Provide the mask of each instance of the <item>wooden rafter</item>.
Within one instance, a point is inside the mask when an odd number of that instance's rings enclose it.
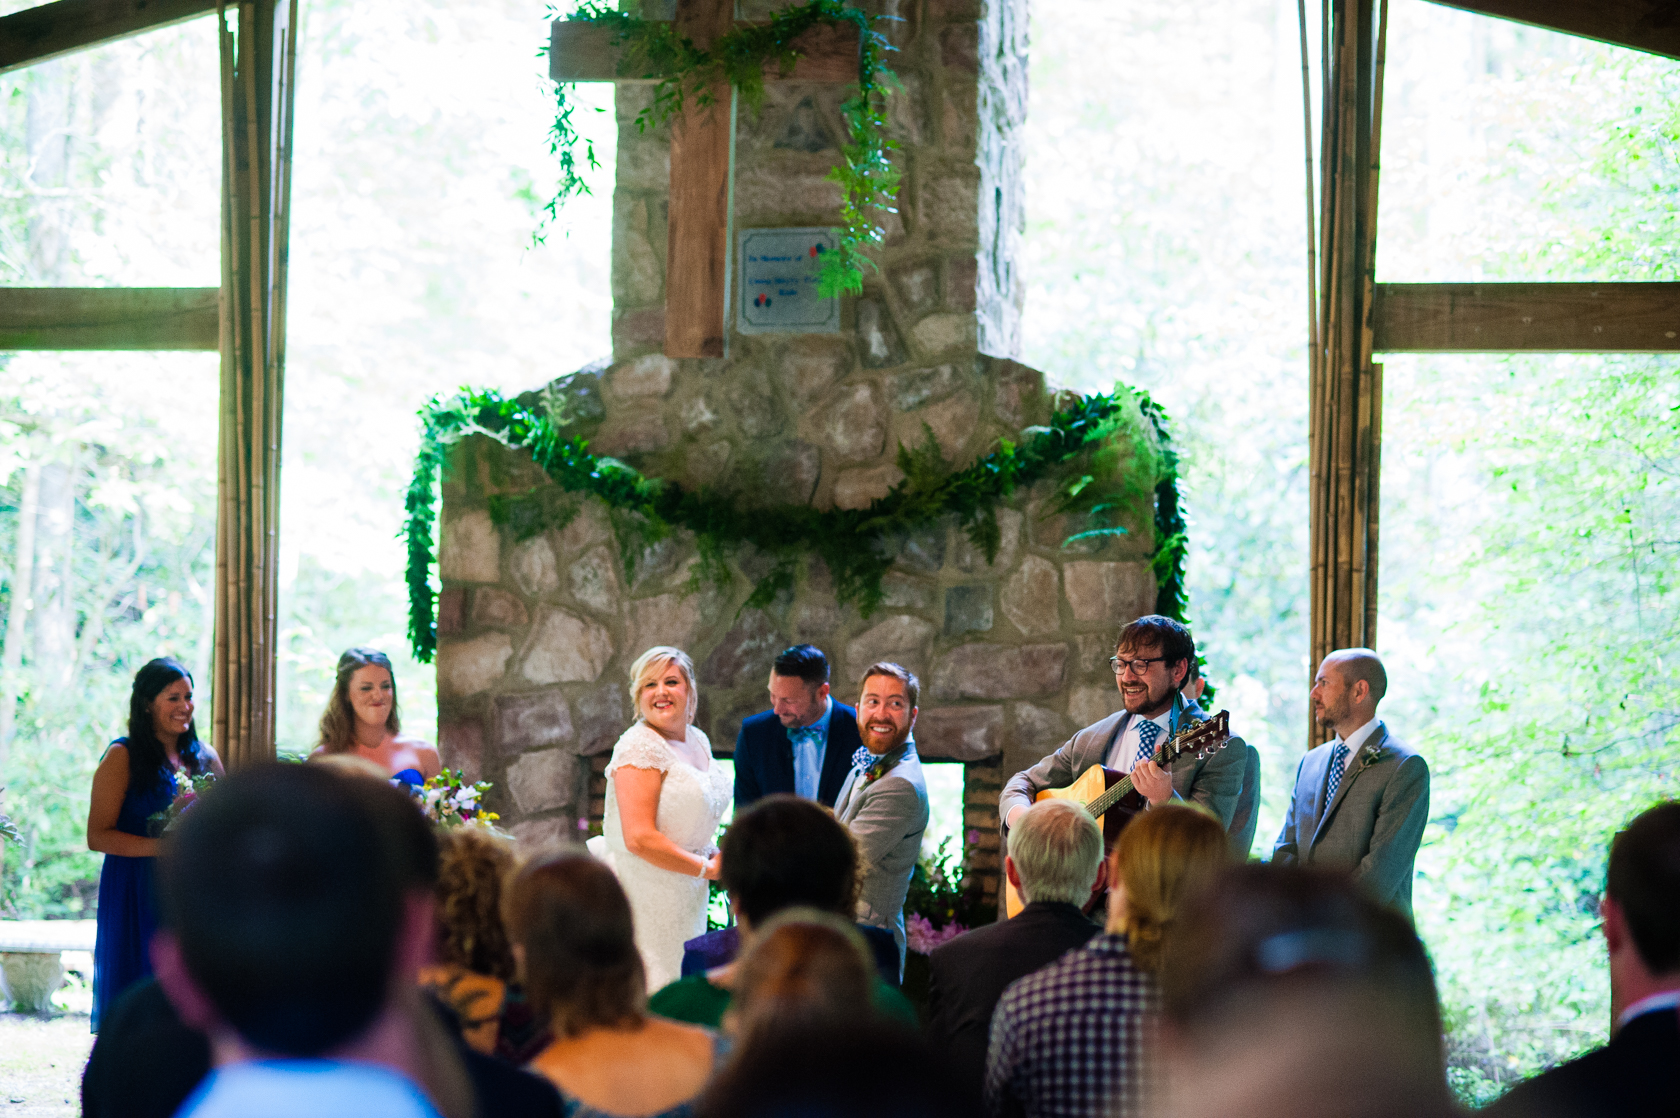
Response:
[[[1680,5],[1673,0],[1431,0],[1442,5],[1668,57],[1680,59]]]
[[[218,350],[220,288],[0,288],[0,350],[104,351],[141,350],[210,351]]]
[[[0,18],[0,73],[212,13],[218,8],[215,0],[59,0],[53,3],[36,6]]]
[[[1386,284],[1377,286],[1374,310],[1374,350],[1382,352],[1680,352],[1680,283],[1635,282],[1623,283]]]

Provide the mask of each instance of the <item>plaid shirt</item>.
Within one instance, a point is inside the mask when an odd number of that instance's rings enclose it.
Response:
[[[1032,1118],[1123,1118],[1140,1113],[1150,1070],[1145,1064],[1145,1038],[1161,1005],[1157,982],[1134,963],[1121,936],[1101,932],[1087,944],[1008,986],[992,1019],[985,1085],[986,1104],[992,1115],[1026,1114]]]

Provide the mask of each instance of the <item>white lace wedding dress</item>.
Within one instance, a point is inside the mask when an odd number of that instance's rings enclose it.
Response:
[[[711,757],[710,743],[702,731],[689,726],[687,746],[692,755],[705,758],[708,767],[700,770],[681,757],[664,737],[640,720],[618,739],[608,766],[604,824],[605,850],[631,905],[635,928],[635,939],[647,972],[647,989],[650,994],[679,977],[684,942],[705,932],[709,882],[698,877],[673,872],[654,866],[626,849],[616,800],[615,771],[624,765],[664,772],[656,816],[657,828],[678,846],[698,855],[714,851],[717,828],[733,794],[732,782]]]

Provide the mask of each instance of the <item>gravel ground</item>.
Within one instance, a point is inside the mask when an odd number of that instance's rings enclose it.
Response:
[[[48,1018],[5,1013],[0,1014],[0,1118],[72,1118],[79,1113],[79,1088],[81,1073],[93,1041],[87,1013],[62,1013]]]

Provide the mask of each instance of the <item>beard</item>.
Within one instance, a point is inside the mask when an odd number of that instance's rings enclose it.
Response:
[[[1170,682],[1160,685],[1158,691],[1154,683],[1147,684],[1143,692],[1130,692],[1122,691],[1123,704],[1128,712],[1135,714],[1159,710],[1169,704],[1175,689]]]
[[[860,721],[859,726],[860,736],[865,746],[878,756],[890,753],[897,749],[908,739],[912,727],[908,725],[896,730],[885,739],[870,730],[866,724]],[[882,740],[886,740],[887,744],[879,749]]]

